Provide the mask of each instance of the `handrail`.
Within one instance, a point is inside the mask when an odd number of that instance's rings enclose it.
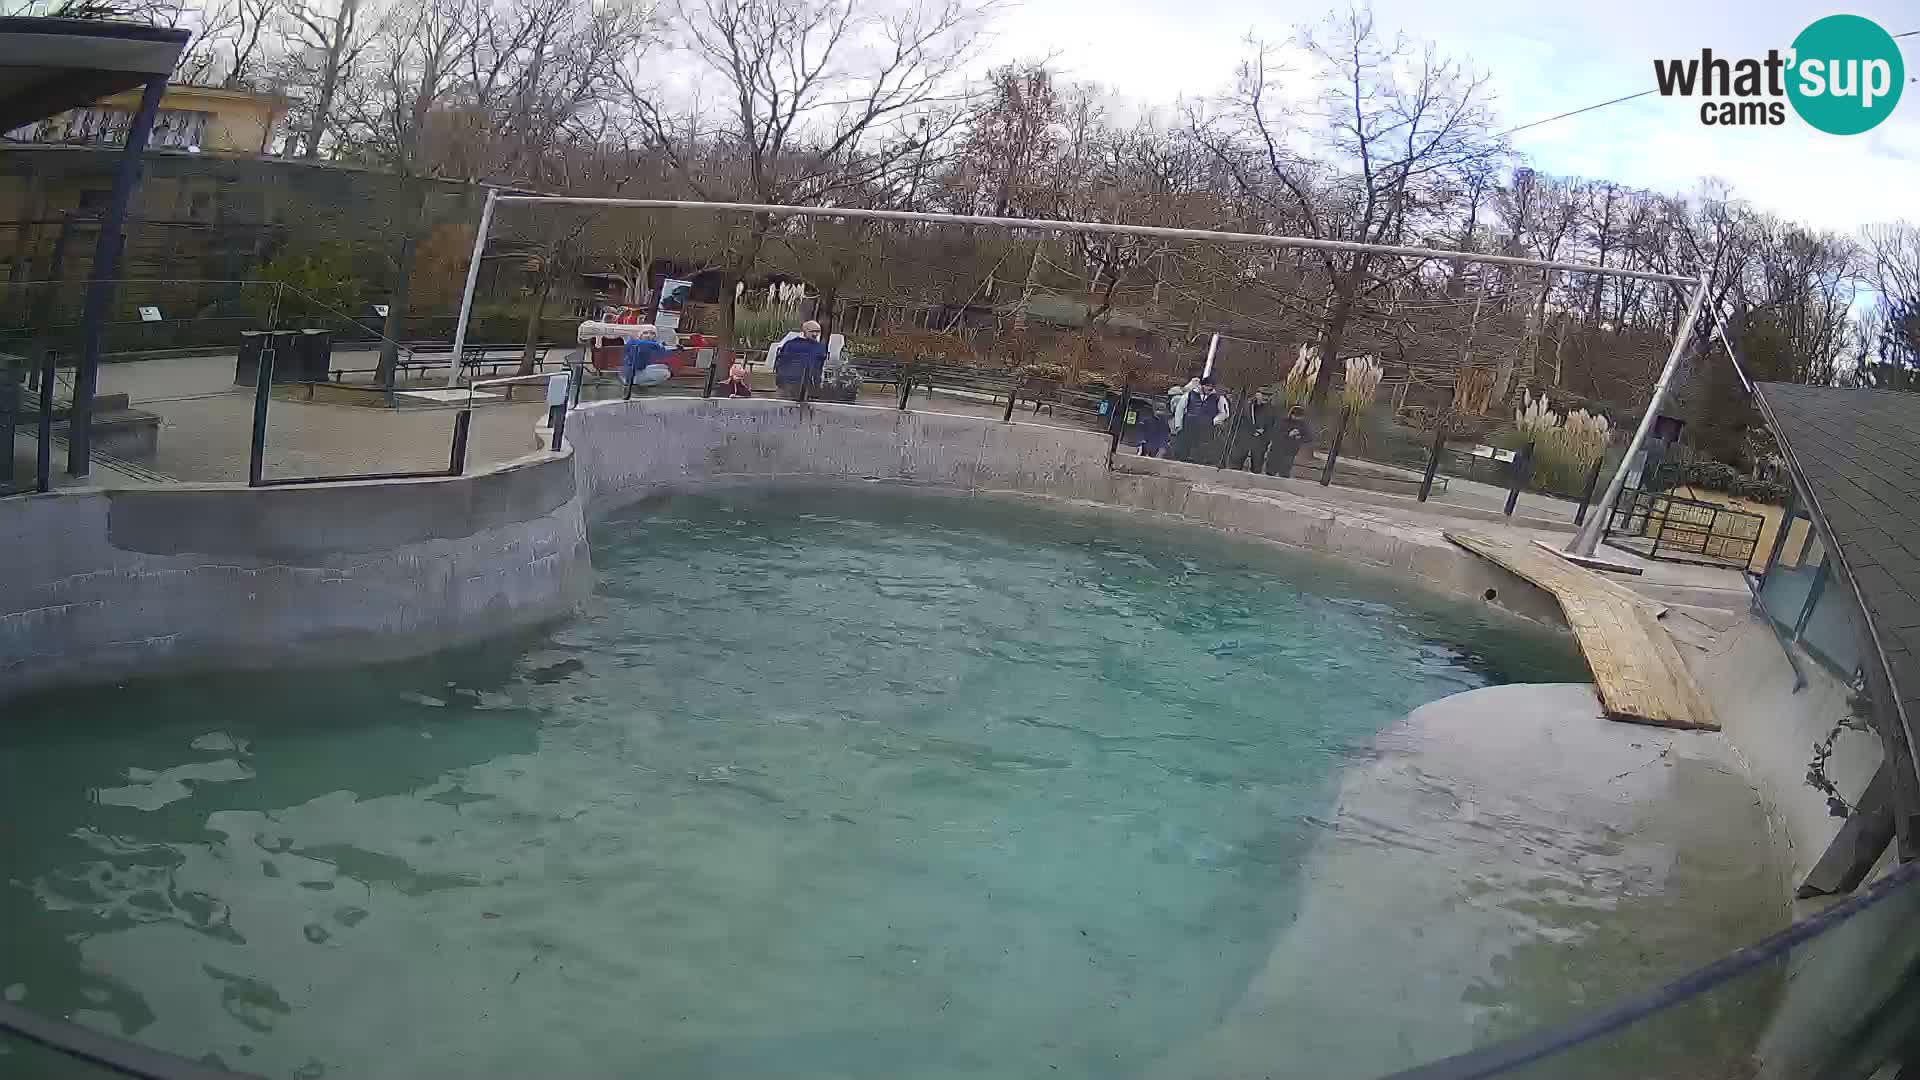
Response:
[[[569,371],[563,371],[537,373],[533,374],[472,381],[467,384],[468,397],[465,408],[471,409],[473,405],[473,395],[475,390],[484,387],[511,385],[538,382],[547,383],[556,375],[567,378],[571,384],[573,374]]]

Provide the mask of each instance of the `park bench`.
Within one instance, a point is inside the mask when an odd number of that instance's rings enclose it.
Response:
[[[498,376],[502,369],[510,368],[517,372],[522,360],[524,344],[491,344],[465,347],[462,352],[461,371],[472,378]],[[451,344],[439,342],[403,343],[402,353],[396,360],[394,368],[396,378],[443,369],[452,350]],[[338,367],[329,369],[330,381],[342,382],[347,375],[360,374],[371,375],[377,372],[377,368],[358,368]],[[545,371],[551,344],[540,344],[535,347],[534,371]],[[490,353],[510,353],[503,356],[489,356]]]

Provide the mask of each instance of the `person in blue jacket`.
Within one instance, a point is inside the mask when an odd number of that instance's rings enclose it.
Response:
[[[817,386],[827,359],[827,348],[820,342],[821,328],[817,321],[809,320],[802,324],[801,336],[792,338],[781,345],[776,354],[774,364],[775,382],[780,394],[794,401],[802,400],[804,387],[810,382]]]
[[[1156,403],[1150,406],[1139,404],[1139,419],[1136,426],[1136,443],[1142,456],[1159,457],[1164,455],[1172,435],[1167,406],[1163,403]]]
[[[623,382],[629,387],[654,385],[664,382],[671,377],[671,369],[666,362],[670,351],[658,341],[656,327],[644,324],[636,330],[637,336],[627,341],[623,349],[621,370]]]

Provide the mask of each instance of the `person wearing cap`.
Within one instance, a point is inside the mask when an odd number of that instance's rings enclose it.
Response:
[[[1213,375],[1203,375],[1185,395],[1184,408],[1180,409],[1170,456],[1178,461],[1198,461],[1207,446],[1211,445],[1217,425],[1224,423],[1228,415],[1228,405],[1225,397],[1218,391]]]
[[[775,384],[782,395],[796,401],[802,400],[809,384],[817,385],[827,359],[827,350],[820,340],[822,328],[817,321],[808,320],[802,324],[800,336],[789,339],[779,347],[774,363]]]
[[[670,351],[657,340],[656,326],[648,324],[637,327],[634,337],[628,340],[623,349],[621,370],[623,383],[630,387],[655,385],[667,381],[673,372],[666,362]]]

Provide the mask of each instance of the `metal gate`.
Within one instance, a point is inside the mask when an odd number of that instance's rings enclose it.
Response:
[[[1708,502],[1630,488],[1622,493],[1608,520],[1605,541],[1608,545],[1652,559],[1745,569],[1751,564],[1765,517]]]

